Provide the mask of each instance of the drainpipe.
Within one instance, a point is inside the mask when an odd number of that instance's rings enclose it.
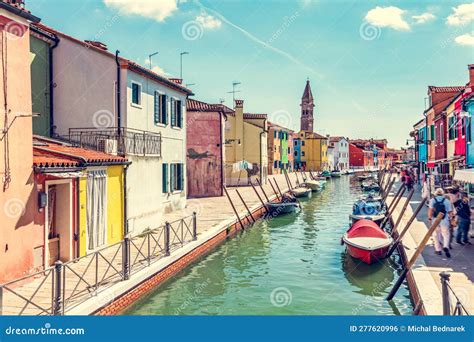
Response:
[[[266,132],[264,127],[263,130],[260,134],[260,142],[259,140],[260,146],[260,177],[261,183],[263,186],[263,161],[262,144],[262,137]]]
[[[223,185],[225,184],[224,175],[224,148],[223,133],[223,129],[222,120],[224,116],[225,121],[227,121],[222,112],[219,112],[220,116],[219,115],[220,121],[220,139],[221,159],[221,165],[220,169],[221,179],[221,185]],[[223,190],[223,186],[221,186],[220,189],[221,194],[219,195],[223,196],[224,195]]]
[[[116,73],[117,71],[117,83],[116,94],[117,100],[116,104],[117,118],[118,133],[120,137],[120,135],[121,129],[120,131],[121,125],[121,69],[119,59],[119,55],[120,51],[116,49],[115,58],[115,59],[117,67]]]
[[[50,105],[50,136],[53,137],[55,133],[54,116],[54,87],[55,89],[53,74],[54,69],[53,66],[53,51],[58,45],[60,41],[60,39],[56,36],[55,36],[53,45],[49,47],[49,81]]]

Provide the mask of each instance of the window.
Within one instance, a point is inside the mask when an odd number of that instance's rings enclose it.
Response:
[[[294,151],[294,156],[298,156],[298,151]]]
[[[461,135],[464,137],[466,134],[466,124],[467,118],[463,117],[461,121]]]
[[[132,104],[140,106],[141,104],[141,85],[137,83],[133,82],[132,81],[131,87],[132,85]]]
[[[439,127],[439,138],[440,144],[443,144],[444,142],[444,125],[442,122]]]
[[[294,146],[297,146],[298,145],[298,141],[296,139],[294,142]]]
[[[163,163],[162,166],[162,192],[164,193],[168,193],[168,165],[167,163]]]
[[[277,162],[275,159],[274,164],[274,168],[277,168]]]
[[[166,95],[155,92],[154,97],[154,123],[156,124],[158,123],[167,125],[167,97]]]
[[[471,143],[471,130],[470,126],[471,122],[471,117],[467,117],[466,120],[466,141],[469,143]]]
[[[301,145],[304,146],[305,146],[305,141],[302,141]]]
[[[183,122],[182,108],[181,101],[173,98],[170,99],[171,111],[171,126],[174,127],[182,128],[183,126],[182,120]]]
[[[184,188],[183,183],[184,185],[184,169],[183,164],[179,163],[174,163],[176,164],[171,164],[170,177],[170,187],[171,192],[176,191],[182,191]]]
[[[277,131],[274,131],[274,137],[276,140],[277,136]]]
[[[435,127],[433,123],[430,127],[430,141],[434,141],[435,139]]]
[[[305,152],[303,150],[301,153],[302,156],[305,156]]]

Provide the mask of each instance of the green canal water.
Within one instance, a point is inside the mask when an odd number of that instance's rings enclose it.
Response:
[[[348,228],[348,218],[353,202],[361,195],[360,186],[354,177],[345,176],[328,182],[325,190],[302,202],[302,209],[299,213],[261,221],[220,246],[172,279],[161,285],[151,294],[137,303],[124,314],[131,315],[390,315],[411,314],[412,305],[406,285],[401,287],[392,303],[388,303],[384,298],[398,277],[400,264],[397,256],[378,264],[368,266],[350,257],[340,243],[341,236]]]

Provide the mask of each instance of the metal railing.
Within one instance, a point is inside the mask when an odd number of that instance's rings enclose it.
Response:
[[[441,272],[440,274],[442,289],[443,314],[443,315],[447,315],[460,316],[465,315],[469,316],[470,315],[468,311],[465,307],[461,300],[452,288],[449,283],[450,274],[446,272]]]
[[[70,128],[68,138],[69,142],[75,146],[92,149],[103,152],[121,155],[130,155],[153,156],[161,157],[161,152],[162,138],[160,133],[151,132],[128,128],[123,128],[111,127],[109,128]]]
[[[126,237],[121,241],[93,252],[87,255],[64,263],[57,261],[54,266],[41,271],[4,284],[0,285],[0,315],[62,315],[91,297],[121,281],[128,280],[130,276],[147,267],[188,243],[197,239],[197,221],[196,212],[189,216],[172,222],[167,222],[161,227],[143,232],[133,237]]]

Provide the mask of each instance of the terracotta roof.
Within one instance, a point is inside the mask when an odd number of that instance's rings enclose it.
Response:
[[[321,139],[328,139],[327,137],[322,135],[315,132],[305,132],[305,136],[306,138]]]
[[[341,136],[333,136],[335,137],[330,137],[329,140],[331,142],[338,142],[343,139],[344,139],[348,140],[345,137]]]
[[[294,133],[293,132],[292,130],[277,124],[267,121],[268,126],[271,127],[280,128],[278,129],[284,130],[290,133]]]
[[[252,113],[244,113],[244,119],[267,119],[267,114],[261,114],[263,113],[258,114]]]
[[[224,112],[224,108],[220,105],[212,104],[207,103],[193,99],[188,99],[186,103],[187,110],[190,111],[214,112]]]
[[[428,90],[431,92],[436,93],[453,92],[457,92],[464,89],[466,87],[462,86],[428,86]]]
[[[127,159],[122,157],[87,149],[75,147],[67,143],[35,135],[33,138],[33,165],[36,167],[76,167],[100,164],[108,165],[115,164],[124,164],[128,163]]]
[[[22,0],[0,0],[0,7],[1,7],[15,14],[33,22],[39,22],[41,19],[31,14],[31,12],[24,7],[24,1]]]

